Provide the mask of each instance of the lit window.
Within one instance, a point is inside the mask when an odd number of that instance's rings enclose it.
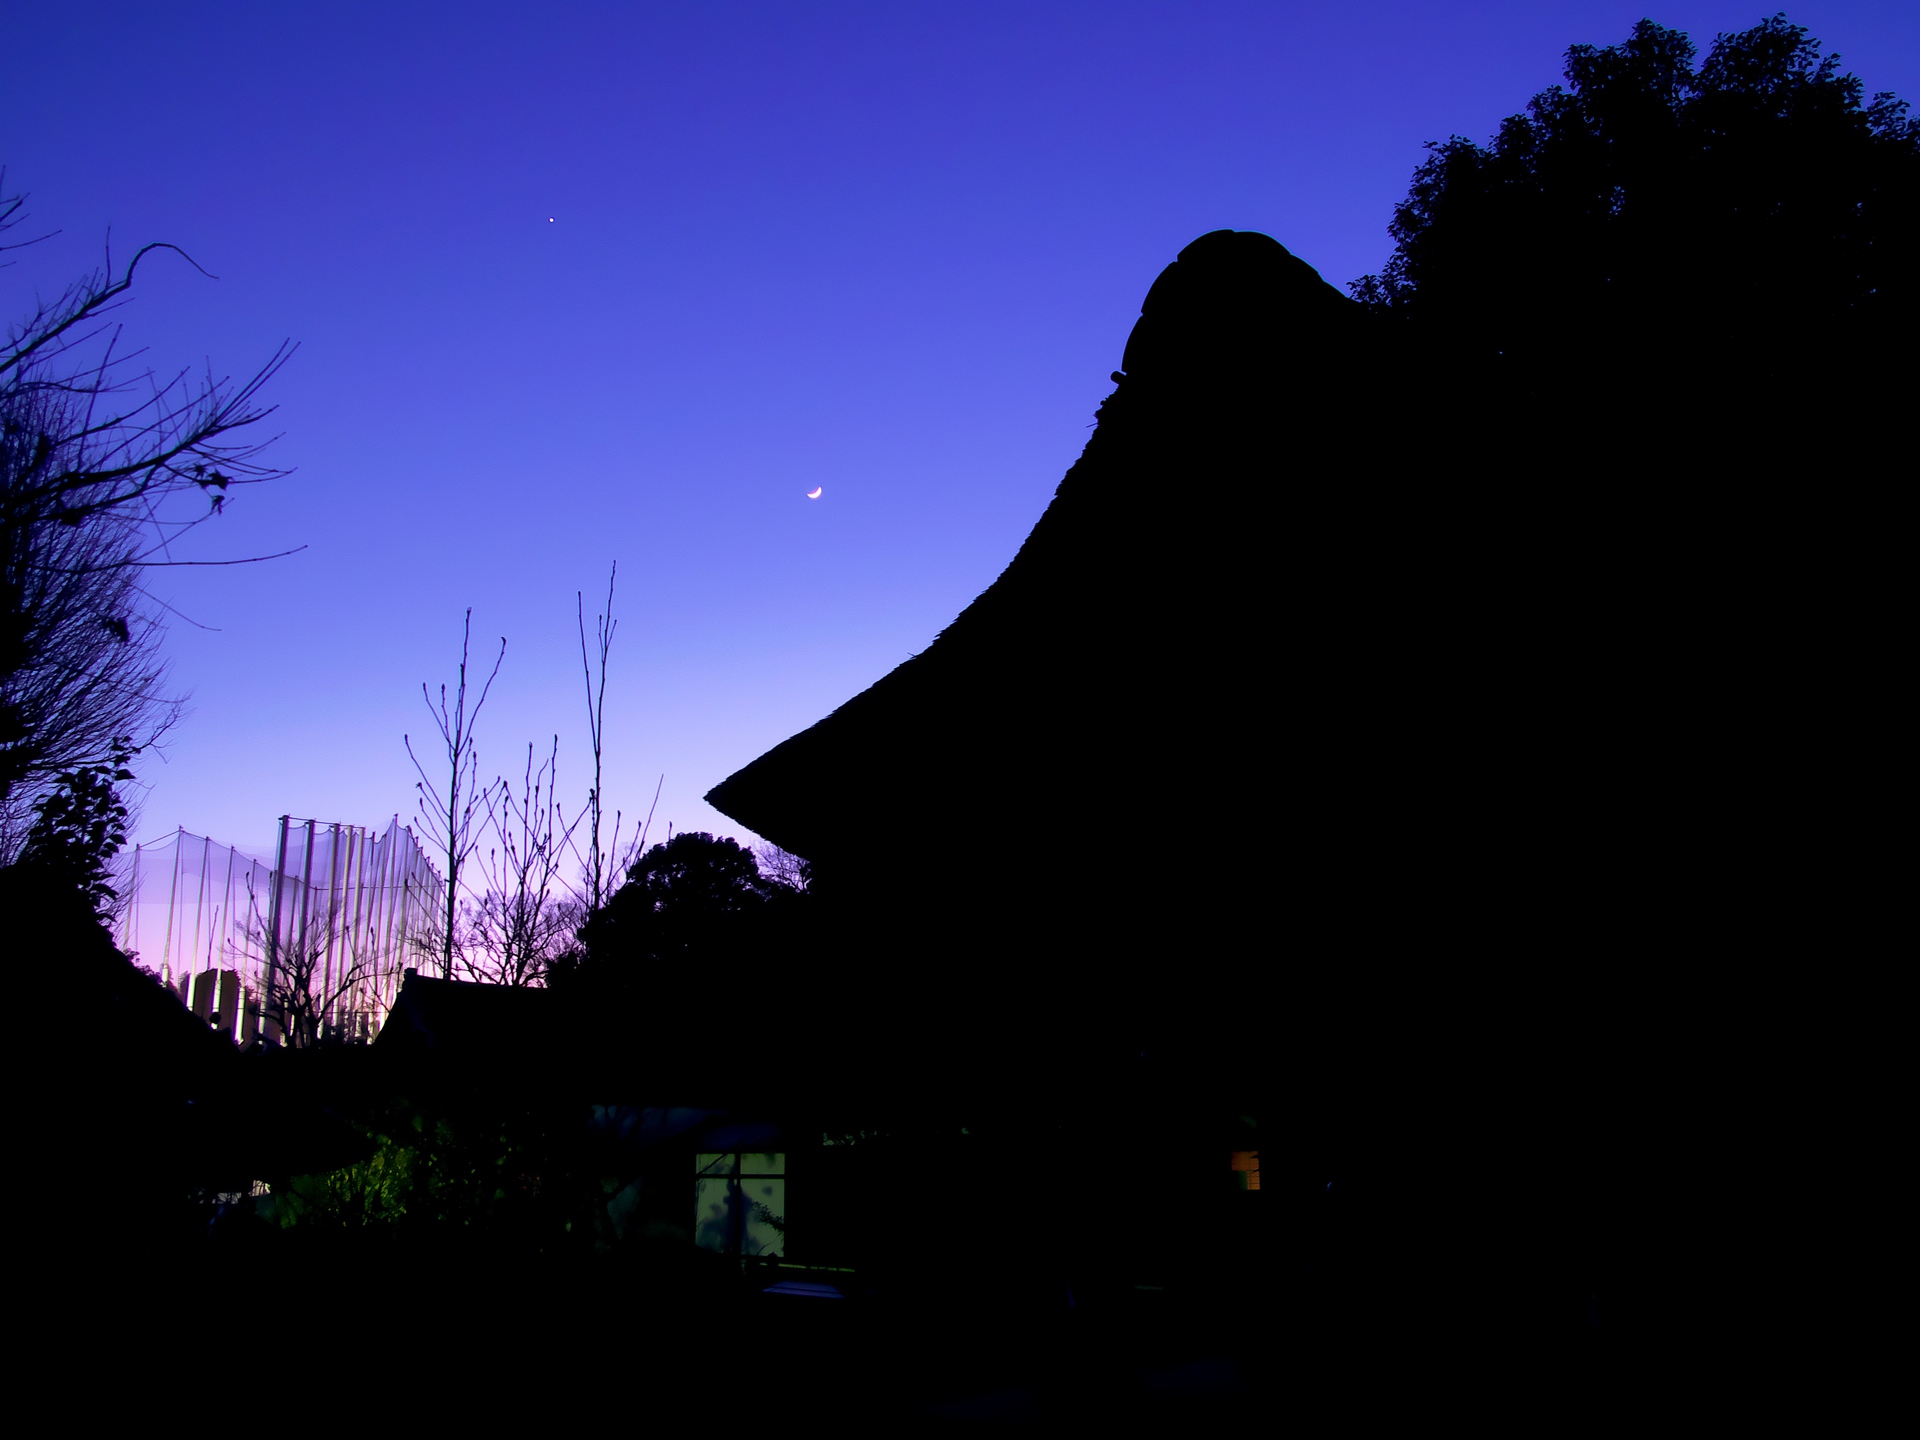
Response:
[[[1234,1175],[1237,1190],[1256,1191],[1260,1190],[1259,1151],[1235,1151],[1230,1153],[1230,1168]]]
[[[695,1243],[702,1248],[747,1256],[777,1256],[785,1254],[785,1153],[727,1153],[700,1153],[695,1156]]]

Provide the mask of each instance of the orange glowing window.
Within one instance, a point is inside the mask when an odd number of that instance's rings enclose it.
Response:
[[[1245,1191],[1258,1191],[1260,1187],[1259,1151],[1231,1151],[1229,1162],[1238,1189]]]

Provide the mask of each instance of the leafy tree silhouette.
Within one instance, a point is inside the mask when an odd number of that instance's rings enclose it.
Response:
[[[624,884],[583,930],[582,940],[590,956],[615,963],[642,959],[667,963],[724,940],[736,930],[743,919],[766,904],[781,887],[761,874],[753,852],[731,839],[700,832],[683,832],[665,843],[653,846],[632,864]]]
[[[547,984],[602,1016],[624,1014],[644,1037],[649,1060],[684,1074],[707,1073],[719,1065],[736,1081],[748,1071],[778,1066],[775,1048],[763,1046],[746,1056],[716,1051],[712,1022],[749,1013],[791,1015],[810,1004],[810,922],[814,912],[808,891],[762,869],[752,849],[703,832],[685,832],[648,849],[628,868],[626,881],[581,928],[577,947],[550,965]]]
[[[1720,35],[1699,69],[1687,35],[1643,19],[1620,46],[1573,45],[1566,54],[1566,83],[1539,94],[1485,146],[1458,136],[1432,145],[1390,227],[1397,246],[1383,272],[1352,283],[1352,292],[1381,318],[1402,323],[1448,351],[1450,367],[1517,400],[1621,403],[1627,413],[1664,383],[1715,401],[1784,382],[1854,399],[1897,383],[1920,288],[1920,125],[1891,93],[1862,102],[1862,85],[1800,27],[1778,15],[1740,33]]]
[[[60,890],[76,892],[99,914],[109,910],[117,896],[109,880],[109,864],[125,843],[128,812],[117,786],[134,778],[127,765],[136,749],[129,740],[114,740],[105,763],[79,766],[58,776],[51,791],[34,804],[35,819],[24,844],[18,865],[22,872],[37,875]]]

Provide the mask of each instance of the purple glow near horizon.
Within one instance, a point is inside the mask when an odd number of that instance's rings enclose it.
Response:
[[[515,774],[526,744],[561,735],[564,789],[585,789],[574,592],[593,603],[618,559],[621,621],[609,702],[609,796],[632,816],[668,777],[655,826],[743,833],[698,800],[711,785],[918,652],[1009,560],[1080,447],[1148,283],[1184,243],[1215,227],[1266,230],[1339,285],[1384,261],[1389,214],[1430,138],[1483,136],[1558,75],[1568,43],[1617,43],[1643,13],[1710,41],[1773,10],[1772,3],[1594,3],[1559,4],[374,7],[27,7],[10,15],[0,161],[51,239],[3,273],[8,319],[97,260],[109,226],[120,258],[148,239],[174,240],[221,280],[152,262],[124,322],[157,364],[246,372],[290,336],[302,350],[269,392],[289,480],[246,494],[200,536],[198,556],[309,549],[263,567],[163,573],[157,591],[194,622],[171,627],[176,680],[195,700],[164,765],[150,765],[142,837],[184,827],[263,852],[281,812],[373,825],[414,808],[402,732],[424,730],[419,683],[450,677],[466,605],[478,637],[509,637],[508,661],[480,732],[487,767]],[[1920,102],[1920,7],[1825,2],[1790,8],[1866,85]]]

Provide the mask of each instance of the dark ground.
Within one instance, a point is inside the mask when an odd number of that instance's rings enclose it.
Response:
[[[900,1425],[1012,1423],[1122,1428],[1232,1421],[1344,1430],[1389,1421],[1501,1423],[1560,1432],[1583,1429],[1620,1397],[1601,1333],[1571,1334],[1555,1316],[1534,1337],[1475,1352],[1453,1343],[1444,1308],[1411,1293],[1356,1304],[1317,1287],[1248,1283],[1235,1290],[1054,1288],[925,1263],[870,1288],[861,1276],[784,1271],[786,1278],[844,1287],[843,1300],[764,1293],[776,1275],[643,1277],[611,1267],[594,1274],[360,1253],[345,1268],[322,1262],[288,1291],[250,1281],[238,1256],[214,1246],[204,1267],[152,1266],[137,1282],[74,1277],[36,1334],[49,1373],[90,1374],[85,1403],[106,1410],[157,1395],[255,1396],[242,1407],[268,1425],[318,1410],[457,1422],[623,1415],[637,1422],[703,1413],[736,1422],[808,1419]]]
[[[55,1233],[15,1257],[42,1285],[15,1288],[35,1369],[98,1414],[205,1399],[271,1426],[330,1415],[461,1426],[705,1418],[719,1424],[819,1422],[890,1428],[1024,1424],[1053,1429],[1161,1430],[1224,1423],[1340,1432],[1401,1423],[1568,1433],[1624,1417],[1631,1402],[1627,1376],[1644,1368],[1619,1349],[1616,1318],[1551,1275],[1518,1277],[1507,1260],[1355,1253],[1351,1236],[1369,1222],[1324,1195],[1239,1195],[1245,1227],[1206,1263],[1142,1277],[943,1255],[938,1245],[855,1272],[740,1261],[682,1249],[555,1258],[374,1231],[351,1235],[275,1231],[235,1215],[163,1245],[101,1244]],[[768,1291],[794,1282],[836,1289],[841,1298]]]
[[[1002,1148],[966,1160],[961,1141],[904,1140],[894,1151],[824,1150],[792,1149],[799,1257],[852,1269],[753,1268],[679,1244],[548,1249],[525,1228],[482,1239],[451,1226],[277,1229],[249,1210],[180,1198],[261,1174],[312,1173],[361,1158],[351,1129],[333,1116],[378,1050],[307,1056],[314,1093],[270,1085],[115,952],[98,926],[46,924],[86,1030],[48,1026],[13,1049],[15,1231],[7,1286],[23,1375],[85,1416],[231,1414],[265,1426],[380,1414],[428,1424],[716,1418],[731,1424],[811,1419],[896,1428],[995,1423],[1154,1429],[1222,1421],[1335,1430],[1460,1419],[1481,1427],[1580,1430],[1631,1403],[1626,1377],[1644,1369],[1618,1337],[1646,1335],[1649,1287],[1628,1263],[1653,1211],[1642,1175],[1543,1062],[1498,1094],[1538,1096],[1532,1104],[1342,1077],[1337,1100],[1288,1083],[1294,1104],[1266,1106],[1262,1191],[1230,1192],[1224,1138],[1183,1130],[1169,1072],[1102,1089],[1108,1108],[1051,1111],[1008,1099]],[[842,1298],[767,1293],[785,1280],[835,1286]],[[860,1162],[832,1178],[824,1156]]]

